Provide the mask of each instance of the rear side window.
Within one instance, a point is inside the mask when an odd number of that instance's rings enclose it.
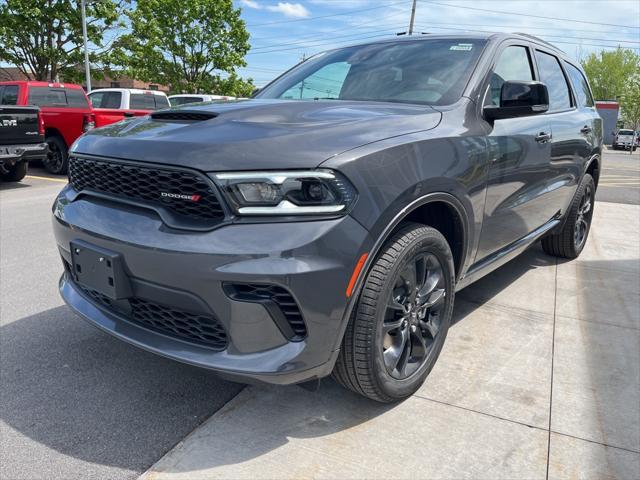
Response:
[[[593,99],[586,79],[580,70],[571,64],[565,62],[565,67],[573,87],[575,93],[578,106],[587,107],[593,107],[594,105]]]
[[[28,103],[32,105],[41,106],[51,106],[64,107],[68,106],[67,97],[65,90],[61,88],[43,87],[29,87]]]
[[[558,60],[555,56],[538,51],[535,52],[541,81],[545,83],[548,89],[549,95],[549,110],[550,112],[568,109],[572,106],[567,81]]]
[[[156,108],[155,102],[153,94],[133,94],[133,92],[130,96],[130,109],[155,110]]]
[[[17,105],[18,99],[18,85],[8,85],[6,86],[0,87],[0,105]]]
[[[196,103],[203,102],[205,98],[201,97],[197,97],[193,96],[195,97],[181,97],[171,98],[170,101],[171,105],[174,106],[182,105],[192,103]]]
[[[88,101],[85,94],[83,90],[77,89],[65,89],[67,98],[68,106],[72,108],[85,108],[85,109],[89,107]]]
[[[90,95],[90,100],[94,108],[119,109],[121,105],[122,92],[95,92]]]
[[[491,78],[490,83],[490,96],[491,104],[499,107],[501,88],[505,81],[529,81],[533,80],[533,76],[531,64],[527,48],[522,46],[509,46],[501,53]]]
[[[171,106],[170,105],[167,97],[160,95],[154,95],[157,109],[167,108]]]

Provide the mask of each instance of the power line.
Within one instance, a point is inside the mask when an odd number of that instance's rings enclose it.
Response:
[[[266,45],[252,48],[251,51],[254,52],[272,48],[282,47],[290,45],[300,45],[304,47],[306,43],[312,43],[326,40],[326,36],[322,37],[316,37],[312,39],[303,40],[299,41],[276,44]],[[394,32],[398,30],[398,27],[392,27],[384,29],[376,29],[355,33],[343,35],[335,36],[330,37],[333,39],[355,37],[357,37],[368,34],[390,32]]]
[[[339,13],[305,18],[290,20],[285,20],[269,22],[258,24],[247,24],[247,27],[253,27],[287,23],[308,21],[339,16],[348,15],[355,13],[360,13],[362,12],[374,10],[404,3],[409,3],[407,2],[411,0],[404,0],[396,2],[363,9],[359,9]]]
[[[255,55],[271,53],[294,50],[298,50],[302,48],[311,48],[319,46],[329,45],[333,45],[340,46],[337,44],[347,45],[352,44],[358,40],[363,40],[367,39],[383,37],[392,38],[390,34],[378,34],[374,35],[362,37],[357,39],[353,39],[348,41],[337,42],[329,42],[317,43],[310,45],[302,45],[298,46],[279,49],[270,50],[254,52],[250,52],[245,55]]]
[[[380,21],[379,17],[378,18],[370,19],[363,22],[354,23],[335,29],[327,30],[297,37],[298,39],[311,38],[315,38],[320,34],[324,35],[335,32],[341,32],[345,30],[345,28],[358,29],[364,26],[370,26]],[[292,36],[288,34],[283,36],[275,35],[277,36],[259,37],[252,37],[251,39],[255,41],[260,40],[265,40],[284,39],[288,41]],[[401,11],[396,12],[391,14],[385,15],[385,21],[395,17],[403,16],[404,18],[405,12]],[[373,25],[376,27],[385,25]]]
[[[595,25],[599,25],[616,27],[640,29],[640,26],[633,26],[596,22],[556,17],[552,17],[537,15],[503,11],[498,11],[473,7],[437,2],[430,0],[420,0],[420,1],[434,5],[445,6],[455,8],[463,8],[466,10],[480,11],[494,14],[505,15],[523,16],[525,17],[559,21],[563,21]]]

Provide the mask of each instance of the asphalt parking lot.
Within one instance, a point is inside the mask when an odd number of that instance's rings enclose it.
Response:
[[[49,176],[35,167],[21,184],[0,186],[0,286],[1,290],[0,347],[1,478],[134,478],[142,474],[149,479],[237,478],[640,478],[640,153],[606,152],[592,231],[584,253],[576,262],[559,262],[535,248],[458,294],[453,326],[440,359],[424,387],[415,396],[397,405],[378,405],[346,392],[328,379],[316,393],[296,387],[245,387],[220,380],[206,371],[168,361],[115,340],[85,323],[62,304],[56,289],[61,267],[51,232],[49,206],[65,179]]]

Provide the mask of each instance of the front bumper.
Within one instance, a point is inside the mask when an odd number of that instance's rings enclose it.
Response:
[[[168,229],[154,213],[131,206],[74,196],[71,187],[66,187],[54,203],[54,232],[66,269],[60,281],[60,292],[66,303],[84,318],[109,333],[146,350],[183,362],[211,369],[230,379],[281,384],[297,383],[329,375],[337,358],[348,302],[345,292],[357,260],[371,245],[369,234],[358,222],[348,216],[336,219],[285,223],[232,223],[207,232],[182,232]],[[134,294],[158,303],[190,305],[189,309],[211,314],[224,326],[228,341],[225,350],[218,351],[153,330],[134,322],[123,313],[106,307],[89,297],[73,277],[70,243],[79,241],[121,254]],[[233,300],[223,286],[236,283],[274,285],[286,289],[296,301],[305,323],[307,335],[294,341],[285,336],[264,304]]]

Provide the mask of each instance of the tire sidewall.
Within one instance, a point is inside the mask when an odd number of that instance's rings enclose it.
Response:
[[[403,249],[390,269],[384,280],[384,284],[377,302],[375,317],[375,333],[373,337],[371,356],[373,363],[374,377],[379,389],[383,391],[385,395],[396,398],[403,398],[412,394],[418,389],[435,364],[444,343],[452,315],[454,299],[454,287],[455,283],[453,258],[446,240],[436,231],[430,228],[422,227],[424,231],[422,235],[412,240],[410,244]],[[404,267],[416,254],[423,252],[434,254],[441,264],[445,278],[445,282],[447,295],[445,299],[446,304],[443,310],[439,333],[427,359],[419,370],[406,379],[399,380],[392,377],[387,373],[382,354],[382,332],[387,300],[391,294],[397,276]],[[438,233],[430,236],[429,232]],[[388,250],[389,244],[383,251]]]
[[[595,183],[591,175],[585,174],[581,183],[579,191],[571,210],[571,215],[566,226],[572,236],[572,242],[574,253],[576,257],[580,254],[586,245],[590,231],[595,207],[595,193],[596,195]],[[580,207],[581,201],[588,186],[590,186],[592,191],[591,206],[588,216],[587,229],[585,233],[585,238],[580,246],[576,246],[574,233],[576,224],[578,217],[578,211]]]

